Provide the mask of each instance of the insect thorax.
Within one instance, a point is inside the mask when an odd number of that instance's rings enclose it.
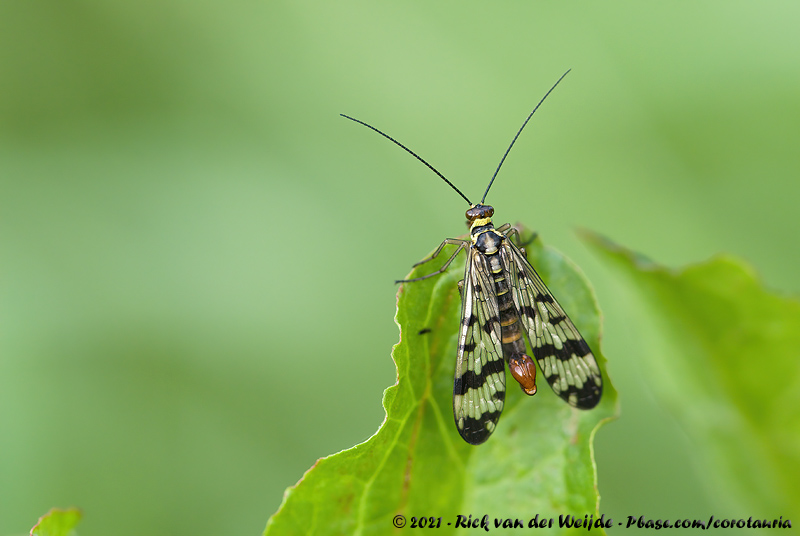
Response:
[[[474,247],[484,255],[492,255],[496,253],[505,237],[505,236],[496,231],[490,219],[487,224],[477,226],[473,225],[470,232]]]

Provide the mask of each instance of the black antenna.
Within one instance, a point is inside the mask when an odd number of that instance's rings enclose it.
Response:
[[[502,158],[497,168],[488,185],[480,204],[483,204],[486,197],[501,167],[514,144],[521,133],[533,115],[544,101],[561,81],[572,69],[568,69],[557,81],[544,96],[534,108],[533,110],[526,119],[514,137],[511,143]]]
[[[424,164],[441,178],[472,206],[472,204],[466,196],[454,185],[430,164],[404,145],[378,129],[364,122],[344,114],[340,114],[341,116],[351,120],[369,128],[388,139],[412,155]]]

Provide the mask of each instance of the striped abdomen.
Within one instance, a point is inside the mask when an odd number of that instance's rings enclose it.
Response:
[[[507,272],[501,264],[499,254],[495,253],[487,257],[494,282],[502,332],[502,344],[504,357],[507,363],[512,356],[525,354],[525,349],[520,318],[511,294]]]
[[[486,259],[494,284],[502,335],[502,347],[504,359],[508,363],[510,372],[526,394],[531,395],[536,393],[535,377],[536,373],[536,367],[533,361],[525,353],[525,345],[522,333],[522,325],[518,311],[511,292],[508,269],[503,264],[500,253],[500,248],[505,237],[496,232],[493,228],[481,233],[475,241],[476,246]]]

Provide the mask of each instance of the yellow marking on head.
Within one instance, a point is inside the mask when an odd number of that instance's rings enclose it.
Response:
[[[482,226],[487,225],[491,223],[492,219],[488,217],[486,218],[480,218],[473,221],[471,225],[471,229],[473,228]]]

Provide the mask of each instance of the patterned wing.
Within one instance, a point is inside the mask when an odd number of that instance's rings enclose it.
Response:
[[[599,403],[602,391],[602,379],[599,367],[589,347],[572,322],[520,250],[509,240],[504,241],[502,250],[511,274],[514,299],[534,354],[541,370],[555,393],[572,406],[582,409],[591,409]]]
[[[457,428],[464,441],[476,445],[484,442],[495,429],[504,405],[505,389],[505,369],[503,359],[500,324],[497,303],[484,259],[477,251],[469,249],[462,292],[462,312],[458,343],[453,400],[454,415]]]

